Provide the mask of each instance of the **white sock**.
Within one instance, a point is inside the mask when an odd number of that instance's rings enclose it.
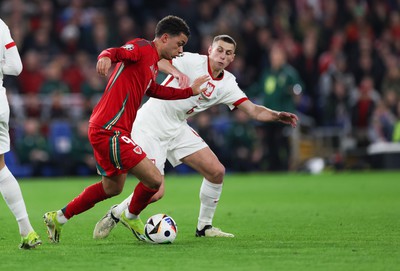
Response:
[[[201,202],[197,228],[199,230],[203,229],[207,225],[212,225],[213,216],[214,216],[219,199],[222,192],[222,184],[215,184],[210,182],[204,178],[200,189],[200,193],[199,197]]]
[[[6,166],[0,170],[0,191],[6,203],[18,222],[19,230],[21,236],[26,236],[29,232],[34,231],[30,223],[26,209],[26,208],[18,182]]]
[[[131,219],[138,219],[139,217],[139,215],[137,215],[130,213],[128,208],[125,209],[125,214],[126,218]]]
[[[123,212],[128,209],[128,205],[130,204],[133,194],[132,192],[128,197],[114,208],[112,209],[112,213],[115,217],[119,219],[122,213]]]
[[[57,221],[62,224],[65,224],[68,220],[65,216],[63,212],[60,210],[58,210],[57,213]]]

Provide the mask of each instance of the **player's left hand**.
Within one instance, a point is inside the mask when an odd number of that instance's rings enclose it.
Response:
[[[284,112],[283,111],[278,113],[278,120],[283,123],[286,124],[291,125],[294,129],[297,125],[298,119],[297,115],[293,114],[294,113]]]
[[[207,90],[207,88],[205,87],[202,88],[201,86],[205,83],[210,80],[210,76],[208,75],[204,75],[195,79],[191,86],[193,92],[193,96],[197,95]]]

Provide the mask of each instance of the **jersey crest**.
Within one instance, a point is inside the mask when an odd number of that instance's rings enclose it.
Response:
[[[215,85],[210,82],[208,82],[206,86],[206,90],[202,93],[206,98],[210,98],[210,97],[214,91],[215,89]]]
[[[140,146],[136,146],[133,150],[135,153],[140,155],[141,153],[142,155],[142,150]]]

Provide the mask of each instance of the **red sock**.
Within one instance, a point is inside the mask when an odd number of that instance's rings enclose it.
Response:
[[[83,192],[70,202],[63,210],[64,216],[68,219],[89,209],[93,207],[97,203],[110,197],[110,196],[105,193],[102,182],[98,182],[84,189]]]
[[[149,204],[150,200],[155,193],[159,190],[155,190],[147,187],[141,182],[139,182],[137,186],[135,188],[134,193],[129,206],[128,208],[129,212],[135,215],[139,215],[142,210],[145,209],[148,204]]]

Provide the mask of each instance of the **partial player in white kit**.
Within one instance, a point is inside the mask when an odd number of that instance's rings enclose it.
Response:
[[[224,69],[234,60],[236,43],[229,35],[220,35],[215,37],[208,51],[209,56],[192,53],[185,53],[180,57],[174,59],[171,63],[163,61],[158,62],[160,70],[169,74],[163,83],[168,86],[181,87],[191,82],[200,75],[209,74],[212,79],[207,83],[207,91],[199,95],[183,100],[169,101],[150,98],[138,112],[137,118],[133,128],[132,137],[137,144],[141,146],[163,175],[163,183],[157,193],[152,198],[151,203],[161,199],[164,193],[164,166],[167,159],[174,167],[182,163],[191,167],[204,176],[200,191],[200,209],[196,231],[196,236],[215,237],[234,237],[233,234],[224,232],[212,226],[212,221],[222,190],[225,168],[205,142],[188,124],[186,119],[215,105],[226,104],[232,110],[236,108],[245,112],[253,119],[264,122],[271,121],[280,121],[295,127],[299,118],[294,114],[286,112],[278,112],[253,103],[238,86],[235,76]],[[132,194],[118,205],[112,206],[105,216],[96,224],[93,235],[94,238],[106,238],[118,222],[121,214],[126,210],[131,198],[140,195]]]
[[[19,184],[7,167],[5,163],[4,154],[10,150],[9,122],[10,110],[6,94],[6,90],[3,86],[3,81],[4,75],[12,75],[16,76],[20,74],[22,70],[22,64],[16,45],[11,36],[8,26],[0,18],[0,191],[9,208],[17,220],[21,237],[21,243],[19,247],[23,249],[29,249],[41,244],[38,234],[34,231],[29,220],[24,201]]]

